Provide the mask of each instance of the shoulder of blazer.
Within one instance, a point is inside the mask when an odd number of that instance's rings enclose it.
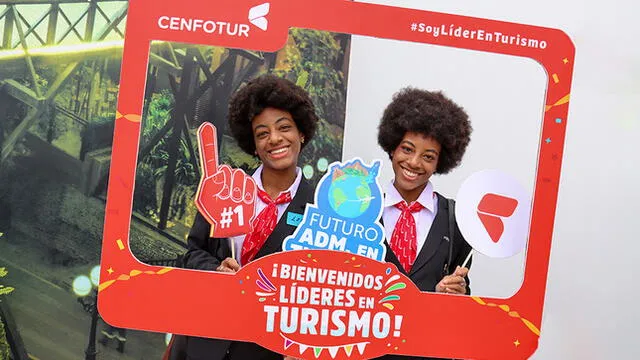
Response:
[[[434,190],[434,195],[435,193],[438,199],[439,209],[437,210],[440,210],[440,204],[443,204],[448,213],[448,202],[449,198],[446,197],[439,193],[435,191]],[[455,202],[456,201],[452,199],[452,201],[453,201]]]
[[[298,189],[295,196],[300,196],[304,197],[308,199],[307,203],[311,203],[314,201],[315,189],[303,176],[298,187]]]
[[[461,232],[454,213],[453,219],[453,223],[455,230],[455,241],[453,245],[454,249],[456,249],[461,246],[466,247],[471,247],[468,243]],[[438,207],[438,211],[445,208],[446,212],[447,218],[450,210],[449,207],[449,200],[455,205],[455,199],[451,199],[447,198],[440,194],[436,192],[438,199],[439,204]],[[441,206],[440,204],[444,204]]]

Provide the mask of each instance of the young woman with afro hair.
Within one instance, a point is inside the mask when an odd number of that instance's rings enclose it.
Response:
[[[394,176],[393,181],[386,186],[382,219],[385,229],[387,252],[386,261],[393,263],[423,291],[451,294],[470,294],[468,268],[461,267],[471,248],[460,233],[453,215],[453,202],[434,191],[430,178],[435,174],[446,174],[459,165],[469,142],[472,128],[467,115],[463,109],[441,93],[412,88],[404,88],[394,95],[391,103],[386,107],[379,125],[378,143],[391,159]],[[379,359],[389,360],[426,358],[388,355]]]
[[[210,225],[199,213],[188,236],[188,250],[184,257],[184,266],[192,269],[229,272],[235,272],[248,262],[281,250],[283,239],[294,232],[296,227],[286,222],[288,212],[303,214],[306,204],[313,201],[314,190],[302,176],[302,171],[297,165],[300,152],[313,138],[318,120],[313,103],[306,91],[288,80],[271,75],[264,75],[248,82],[230,98],[228,121],[232,135],[242,150],[259,158],[262,163],[252,175],[258,187],[258,196],[256,200],[256,218],[264,210],[266,214],[269,203],[275,203],[277,218],[275,228],[267,229],[263,226],[256,226],[251,233],[229,239],[210,238]],[[283,360],[283,356],[253,343],[183,336],[175,338],[168,359],[209,360]],[[232,258],[231,243],[234,247],[236,257]],[[221,297],[225,289],[220,289]]]

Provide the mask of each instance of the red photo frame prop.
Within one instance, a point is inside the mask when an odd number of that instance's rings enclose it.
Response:
[[[216,1],[197,0],[186,3],[175,1],[138,0],[131,2],[128,15],[104,232],[98,304],[100,315],[109,323],[118,327],[256,342],[279,353],[306,358],[331,359],[370,358],[388,353],[395,354],[484,359],[527,359],[538,346],[560,174],[575,50],[570,38],[560,30],[456,15],[345,1],[295,0],[271,0],[264,15],[265,1],[248,0]],[[278,253],[252,262],[235,275],[152,266],[141,263],[132,254],[128,245],[133,193],[150,42],[154,40],[180,42],[267,51],[278,50],[285,44],[290,26],[431,44],[530,58],[545,68],[548,78],[531,215],[531,222],[523,283],[518,293],[507,299],[422,293],[393,266],[350,254],[328,251],[295,251]],[[331,299],[316,301],[300,299],[299,304],[291,304],[291,294],[294,286],[310,288],[318,287],[320,296],[331,293]],[[294,266],[330,274],[346,273],[349,280],[340,281],[291,273]],[[286,306],[292,317],[292,307],[299,307],[297,330],[282,329],[278,319]],[[199,19],[199,27],[193,31],[180,30],[180,19]],[[250,9],[262,5],[260,14],[250,14]]]

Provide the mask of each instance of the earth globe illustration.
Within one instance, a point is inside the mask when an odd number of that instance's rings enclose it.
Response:
[[[331,184],[328,191],[329,203],[332,209],[341,216],[348,218],[356,218],[362,215],[368,209],[372,199],[372,192],[369,184],[371,179],[367,172],[357,166],[354,168],[336,169],[333,174]]]

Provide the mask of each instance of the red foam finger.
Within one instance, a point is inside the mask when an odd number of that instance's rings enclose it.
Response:
[[[230,196],[233,201],[239,202],[243,200],[244,191],[245,175],[243,171],[235,168],[232,174],[231,187],[231,192]]]
[[[244,196],[243,200],[246,204],[250,204],[254,201],[256,193],[257,186],[254,179],[251,177],[247,176],[245,180],[245,185]]]
[[[223,187],[222,191],[217,195],[223,199],[230,197],[230,189],[232,178],[232,170],[229,166],[225,164],[226,165],[221,165],[218,169],[218,173],[216,174],[216,178],[223,182]]]
[[[218,166],[217,132],[215,126],[205,121],[198,129],[198,140],[202,171],[205,178],[212,176],[217,172]]]

